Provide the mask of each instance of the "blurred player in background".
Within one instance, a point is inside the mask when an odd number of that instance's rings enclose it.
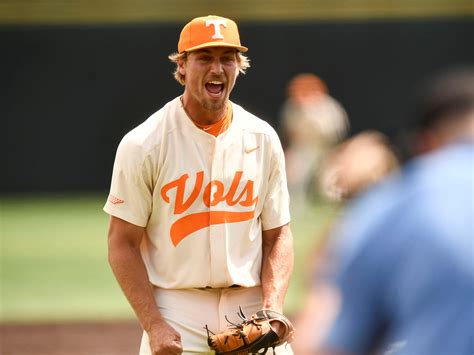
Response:
[[[474,68],[463,68],[440,73],[422,85],[419,101],[418,121],[413,148],[418,157],[407,163],[400,174],[394,176],[356,201],[339,224],[335,233],[336,279],[341,295],[340,309],[324,347],[318,354],[366,354],[373,353],[396,354],[444,354],[469,355],[474,353],[474,126]]]
[[[379,131],[364,131],[342,142],[330,153],[323,163],[320,182],[320,193],[329,200],[335,202],[341,202],[342,212],[344,205],[361,194],[367,189],[380,182],[399,169],[399,160],[387,137]],[[309,279],[310,290],[294,320],[294,324],[298,332],[292,345],[296,354],[303,355],[310,355],[317,344],[321,344],[329,329],[339,305],[339,296],[330,277],[331,253],[328,247],[331,243],[329,230],[335,225],[332,219],[321,235],[317,235],[318,243],[310,257],[311,263],[306,271]]]
[[[301,73],[291,79],[287,87],[287,99],[282,106],[280,121],[282,132],[286,142],[285,152],[287,164],[288,183],[293,206],[299,210],[304,208],[306,197],[309,193],[314,192],[311,183],[319,179],[320,165],[326,156],[334,147],[346,137],[349,127],[347,115],[340,103],[330,96],[325,82],[317,76],[311,73]]]
[[[144,329],[140,354],[211,354],[204,325],[216,332],[227,329],[228,321],[241,322],[237,315],[240,305],[248,316],[264,308],[282,313],[284,300],[293,266],[293,242],[290,227],[289,199],[283,151],[276,132],[266,123],[228,100],[239,73],[249,68],[248,59],[242,53],[248,50],[241,45],[237,26],[233,20],[215,16],[195,18],[182,29],[177,52],[169,57],[176,65],[175,77],[184,87],[183,95],[172,100],[142,124],[127,134],[119,145],[115,161],[110,195],[104,209],[111,217],[109,232],[109,261],[116,277]],[[275,350],[279,355],[292,354],[291,347],[282,345]]]

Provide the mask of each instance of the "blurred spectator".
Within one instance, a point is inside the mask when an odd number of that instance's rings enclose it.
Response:
[[[387,137],[381,133],[376,131],[364,131],[348,139],[342,143],[331,152],[322,164],[320,183],[319,189],[322,195],[333,201],[341,201],[351,199],[370,186],[376,183],[398,168],[399,164],[398,159],[394,151],[390,145]]]
[[[364,131],[344,141],[329,154],[322,167],[321,188],[322,195],[333,201],[346,202],[362,193],[366,189],[398,170],[399,165],[397,157],[386,136],[376,131]],[[311,348],[322,341],[335,317],[339,303],[339,299],[332,282],[328,278],[330,270],[328,269],[330,256],[326,248],[328,241],[329,229],[319,236],[320,243],[311,258],[310,270],[305,273],[312,275],[311,286],[311,291],[302,303],[301,311],[296,316],[294,321],[297,332],[293,345],[295,354],[302,355],[311,354]],[[333,222],[328,222],[329,227]]]
[[[281,110],[281,127],[286,147],[285,152],[287,163],[287,172],[290,194],[294,203],[303,206],[310,188],[310,183],[317,177],[319,165],[326,154],[347,135],[349,125],[346,113],[342,106],[333,98],[329,94],[326,84],[316,75],[309,73],[302,73],[291,79],[287,88],[287,98]]]
[[[406,164],[401,172],[361,197],[347,210],[347,214],[338,225],[335,235],[336,281],[340,291],[341,305],[322,354],[368,354],[373,353],[423,355],[443,354],[472,355],[474,351],[474,110],[474,67],[441,73],[423,85],[418,120],[413,149],[419,156]]]

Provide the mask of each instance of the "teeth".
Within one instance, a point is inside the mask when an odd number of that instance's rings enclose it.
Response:
[[[220,81],[210,81],[207,83],[212,84],[219,85],[224,84]]]

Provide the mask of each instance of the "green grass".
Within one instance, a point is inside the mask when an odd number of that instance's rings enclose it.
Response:
[[[304,297],[310,286],[310,280],[315,254],[321,247],[327,238],[327,234],[337,215],[339,210],[339,206],[319,200],[314,202],[302,211],[298,213],[293,212],[291,226],[294,238],[294,250],[295,258],[294,269],[289,288],[285,302],[285,312],[291,315],[296,313],[303,304]]]
[[[120,319],[132,318],[133,314],[118,286],[107,262],[107,245],[106,241],[108,217],[102,210],[105,196],[71,196],[57,197],[1,198],[0,243],[0,321],[34,321]],[[335,206],[320,203],[312,206],[303,214],[293,220],[292,227],[295,238],[295,269],[287,299],[286,310],[290,314],[297,311],[307,286],[307,266],[310,262],[311,254],[319,242],[322,229],[328,224],[335,212]]]
[[[104,201],[104,196],[87,197],[23,198],[1,199],[1,319],[10,321],[33,320],[94,319],[131,317],[132,313],[115,280],[107,262],[106,240],[108,217],[101,209]]]

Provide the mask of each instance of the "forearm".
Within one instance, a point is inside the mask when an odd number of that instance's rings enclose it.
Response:
[[[261,277],[263,296],[263,309],[271,309],[282,313],[284,300],[288,287],[293,267],[293,239],[291,231],[287,224],[277,230],[263,231],[262,258],[262,268]]]
[[[109,240],[108,244],[109,256],[109,262],[117,280],[129,302],[134,310],[144,330],[148,333],[150,349],[152,354],[182,354],[181,335],[165,321],[160,312],[155,300],[153,290],[148,278],[147,271],[140,252],[140,245],[146,231],[141,227],[133,225],[118,218],[112,217],[109,229]]]
[[[154,297],[152,287],[149,282],[147,272],[138,247],[109,244],[109,262],[116,278],[121,288],[137,316],[144,330],[149,331],[154,325],[163,321]]]

